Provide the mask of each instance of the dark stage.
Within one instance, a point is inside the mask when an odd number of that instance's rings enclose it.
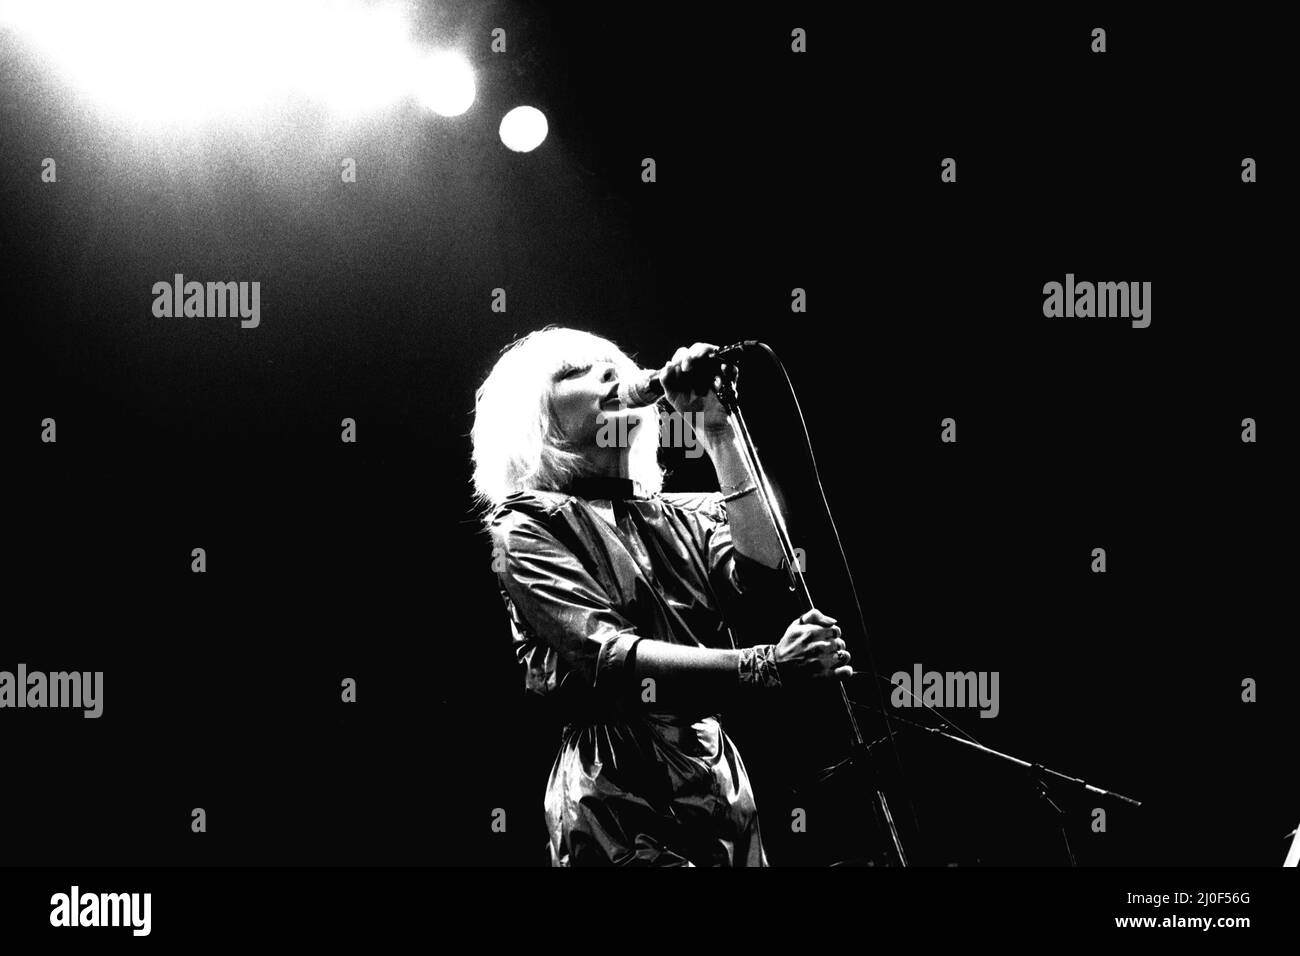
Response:
[[[560,728],[524,691],[469,483],[474,393],[505,344],[548,323],[592,330],[656,369],[682,345],[761,339],[781,357],[795,385],[866,619],[861,630],[783,379],[761,353],[743,362],[740,395],[820,608],[838,618],[858,667],[869,639],[876,669],[998,672],[999,712],[943,711],[983,744],[1139,799],[1141,808],[1054,784],[1080,867],[1281,867],[1296,823],[1294,628],[1281,612],[1291,553],[1290,370],[1280,35],[1262,16],[1149,24],[1093,9],[1025,20],[1008,13],[866,13],[844,7],[649,8],[501,2],[418,5],[416,35],[471,50],[478,95],[466,113],[444,118],[409,104],[338,123],[305,102],[258,126],[224,123],[168,137],[128,131],[101,117],[14,32],[0,30],[0,179],[8,348],[9,612],[0,670],[103,672],[103,715],[30,708],[0,710],[5,866],[353,865],[546,866],[542,792]],[[741,702],[722,718],[750,768],[771,866],[823,866],[879,853],[867,800],[853,789],[792,790],[845,755],[847,728],[827,687]],[[1068,861],[1024,770],[899,725],[895,742],[911,798],[895,796],[915,865],[1061,867]],[[185,280],[260,282],[260,319],[155,315],[152,287]],[[1145,328],[1120,317],[1046,317],[1044,284],[1077,281],[1150,283]],[[509,152],[496,137],[501,114],[522,102],[546,112],[550,135],[533,153]],[[775,600],[736,624],[743,643],[773,642],[800,608]],[[710,460],[667,449],[668,490],[717,490]],[[882,736],[869,676],[848,683],[867,737]],[[1088,48],[1094,19],[1109,29],[1106,54]],[[807,29],[807,53],[791,52],[791,28]],[[489,51],[492,28],[507,30],[507,52]],[[1257,160],[1258,183],[1242,182],[1242,158]],[[943,158],[957,159],[957,182],[940,181]],[[924,710],[897,714],[936,727]]]

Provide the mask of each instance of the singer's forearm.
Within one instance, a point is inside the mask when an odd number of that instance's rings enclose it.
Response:
[[[645,639],[637,643],[634,668],[637,679],[652,677],[662,682],[682,681],[715,682],[720,686],[732,687],[736,684],[739,650],[717,649],[673,644],[659,640]]]
[[[728,696],[739,686],[739,661],[742,651],[678,645],[646,638],[636,644],[633,667],[637,685],[644,689],[646,677],[654,680],[654,702],[661,705],[718,708],[726,704]]]
[[[755,491],[727,503],[727,511],[734,547],[739,553],[765,566],[775,568],[781,565],[783,554],[779,541],[760,495]],[[726,430],[699,436],[701,443],[714,465],[721,489],[726,494],[748,487],[750,482],[740,439],[729,421]]]

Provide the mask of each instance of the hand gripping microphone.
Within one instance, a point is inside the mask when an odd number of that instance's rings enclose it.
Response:
[[[618,399],[623,406],[629,408],[640,408],[653,404],[665,394],[661,378],[674,364],[670,362],[658,370],[642,370],[641,374],[619,384]],[[704,357],[692,359],[692,374],[701,366],[712,369],[709,375],[709,381],[724,361],[733,361],[746,349],[759,344],[756,340],[746,340],[735,344],[715,349]]]

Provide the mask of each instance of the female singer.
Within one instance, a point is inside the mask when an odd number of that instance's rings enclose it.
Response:
[[[813,609],[789,625],[778,643],[737,649],[724,620],[727,611],[752,594],[789,585],[782,551],[746,468],[730,418],[715,396],[707,343],[679,349],[660,379],[673,410],[687,417],[717,473],[720,493],[663,493],[656,408],[623,408],[617,388],[641,371],[615,344],[586,332],[549,326],[508,345],[478,392],[472,436],[475,491],[494,542],[494,564],[527,689],[553,699],[565,728],[546,788],[545,809],[552,865],[667,865],[766,866],[754,799],[740,754],[719,723],[718,712],[735,689],[776,687],[801,678],[846,679],[850,657],[834,620]]]

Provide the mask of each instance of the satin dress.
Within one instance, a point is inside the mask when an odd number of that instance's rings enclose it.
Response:
[[[645,494],[628,478],[582,478],[566,493],[530,491],[508,497],[493,514],[491,529],[498,556],[498,583],[511,623],[513,645],[527,691],[548,697],[564,725],[559,749],[547,782],[544,802],[552,865],[766,866],[754,797],[741,755],[724,730],[713,706],[660,705],[635,678],[629,658],[643,637],[687,646],[730,648],[735,645],[723,615],[749,594],[789,586],[786,571],[763,566],[734,550],[721,494]]]

